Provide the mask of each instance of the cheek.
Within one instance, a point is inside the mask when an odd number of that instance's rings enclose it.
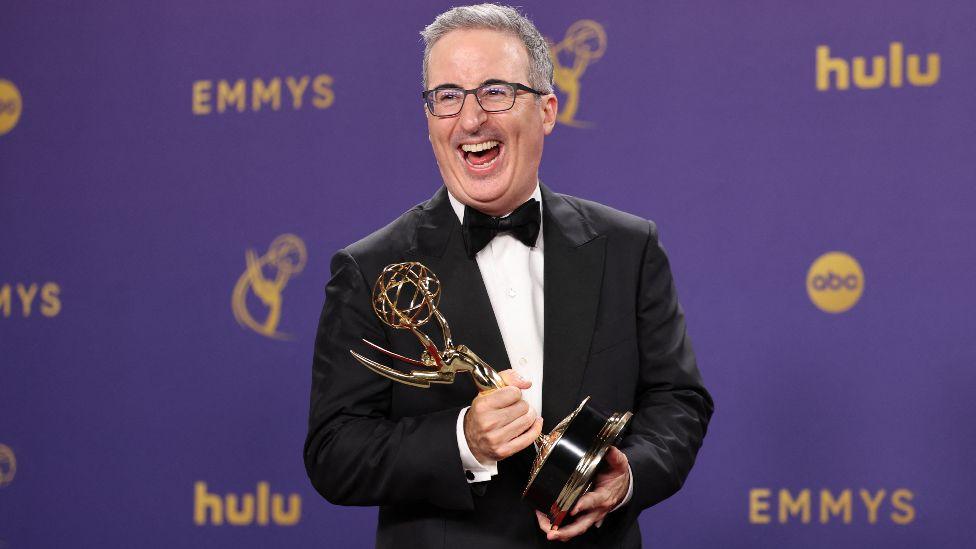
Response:
[[[438,120],[434,120],[428,122],[428,131],[430,139],[435,148],[439,150],[448,149],[450,148],[450,140],[452,129],[450,126],[436,122],[443,122]]]
[[[544,134],[537,125],[523,128],[519,140],[520,140],[519,147],[522,153],[519,155],[527,159],[531,159],[536,157],[541,154]]]
[[[435,151],[440,152],[448,150],[450,147],[448,137],[443,132],[439,132],[435,129],[431,129],[429,136],[430,141]]]

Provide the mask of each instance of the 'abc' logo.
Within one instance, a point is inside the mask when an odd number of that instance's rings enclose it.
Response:
[[[13,480],[16,474],[17,465],[15,455],[12,449],[4,444],[0,444],[0,487],[10,484]]]
[[[22,99],[18,89],[13,83],[7,80],[0,79],[0,135],[6,134],[16,126],[22,111]]]
[[[831,313],[840,313],[848,310],[856,304],[862,295],[864,287],[864,276],[861,267],[854,258],[844,252],[829,252],[818,257],[809,268],[806,279],[807,292],[813,304],[823,311]]]

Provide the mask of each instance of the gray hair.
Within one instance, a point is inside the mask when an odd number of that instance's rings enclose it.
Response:
[[[488,3],[476,5],[455,7],[437,16],[434,21],[420,32],[425,44],[422,74],[424,89],[428,83],[428,69],[430,52],[434,44],[441,38],[453,30],[472,29],[487,29],[510,33],[520,39],[525,47],[529,58],[529,81],[528,85],[543,93],[553,93],[553,66],[548,45],[545,39],[530,20],[511,7]]]

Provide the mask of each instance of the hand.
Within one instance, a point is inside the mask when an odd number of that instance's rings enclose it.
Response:
[[[478,462],[498,461],[514,454],[530,445],[540,435],[542,428],[542,418],[522,399],[521,390],[530,388],[531,384],[512,369],[499,372],[508,386],[486,393],[479,394],[473,401],[464,418],[464,434],[470,450]]]
[[[627,493],[630,481],[630,469],[626,455],[615,447],[611,446],[606,454],[600,470],[595,476],[593,490],[582,496],[569,515],[577,518],[572,522],[564,525],[555,530],[551,530],[551,524],[547,516],[540,511],[536,511],[539,526],[546,534],[549,541],[567,541],[585,532],[594,524],[599,523],[623,500]]]

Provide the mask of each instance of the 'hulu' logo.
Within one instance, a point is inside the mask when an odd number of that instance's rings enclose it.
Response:
[[[209,493],[205,482],[197,481],[194,488],[194,522],[198,525],[223,525],[225,520],[227,524],[237,526],[256,524],[263,526],[273,522],[275,525],[290,526],[299,523],[301,512],[301,500],[299,494],[289,494],[288,499],[288,509],[284,505],[284,496],[280,494],[271,494],[268,482],[257,482],[256,494],[244,494],[240,496],[233,494],[222,496]]]
[[[903,45],[899,42],[891,42],[887,59],[880,55],[872,57],[872,68],[868,73],[866,57],[855,56],[849,64],[844,58],[834,58],[830,56],[830,48],[824,44],[816,48],[816,88],[820,91],[830,90],[832,73],[835,78],[837,90],[849,90],[851,78],[856,87],[862,89],[874,89],[882,87],[887,81],[890,86],[895,88],[902,87],[906,75],[908,83],[914,86],[933,86],[940,78],[940,58],[938,53],[928,53],[926,71],[922,73],[920,56],[916,54],[905,55]]]

